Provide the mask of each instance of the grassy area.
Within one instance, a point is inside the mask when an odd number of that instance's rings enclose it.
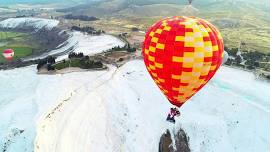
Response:
[[[71,59],[73,60],[65,61],[64,61],[57,63],[54,65],[55,69],[59,70],[70,67],[80,67],[81,63],[80,64],[80,59]]]
[[[24,33],[12,32],[6,32],[0,31],[0,41],[13,40],[19,40],[24,39],[22,38],[28,35]]]
[[[31,36],[29,34],[16,32],[8,32],[0,31],[0,51],[2,55],[2,51],[6,49],[13,49],[15,54],[13,59],[16,60],[16,59],[28,56],[32,54],[34,49],[38,47],[34,45],[30,45],[28,41]],[[0,63],[6,62],[6,60],[1,54],[0,57]]]
[[[12,59],[16,60],[16,59],[24,57],[32,54],[32,48],[26,47],[11,47],[5,46],[7,47],[0,47],[0,50],[6,50],[4,49],[12,48],[14,50],[15,54],[14,58]],[[0,62],[6,62],[6,60],[1,54],[0,58]]]
[[[225,45],[229,47],[238,47],[241,41],[245,42],[248,50],[255,50],[264,53],[270,53],[270,22],[266,22],[258,18],[254,15],[246,15],[245,18],[240,17],[235,13],[231,13],[232,18],[227,19],[229,23],[231,20],[232,22],[236,20],[238,25],[234,27],[223,27],[218,24],[214,24],[216,20],[221,20],[227,17],[229,12],[218,12],[215,18],[213,15],[215,13],[208,14],[203,12],[199,17],[207,19],[218,27],[224,39]],[[111,34],[118,34],[124,32],[131,33],[131,27],[136,27],[144,31],[148,29],[151,25],[163,17],[158,17],[126,17],[122,19],[112,17],[110,18],[104,18],[98,21],[90,23],[94,28],[102,29]]]
[[[65,61],[65,60],[55,64],[52,66],[56,69],[59,70],[70,67],[77,67],[83,69],[98,69],[105,68],[101,62],[92,60],[90,59],[84,59],[76,58],[72,58],[72,59]]]
[[[251,30],[245,29],[241,29],[238,31],[234,31],[227,29],[225,29],[221,31],[224,39],[225,45],[229,47],[239,47],[239,45],[241,41],[246,43],[247,50],[256,50],[263,53],[270,53],[270,35],[268,35],[267,36],[266,31],[264,35],[263,35],[257,32],[252,32]]]

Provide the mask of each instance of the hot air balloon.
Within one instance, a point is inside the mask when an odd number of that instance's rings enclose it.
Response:
[[[214,75],[222,63],[223,51],[224,50],[223,41],[220,33],[217,28],[207,21],[202,19],[193,17],[176,16],[163,19],[152,25],[146,34],[142,48],[142,52],[147,70],[157,85],[171,103],[176,106],[180,107],[203,87]]]
[[[2,53],[5,58],[5,59],[10,60],[12,60],[14,55],[14,51],[11,49],[7,49],[2,52],[4,53]]]
[[[188,0],[188,5],[185,6],[182,11],[182,14],[189,16],[194,16],[199,10],[196,8],[192,6],[192,4],[193,0]]]

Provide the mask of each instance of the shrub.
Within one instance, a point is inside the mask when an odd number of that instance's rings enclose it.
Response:
[[[135,27],[131,28],[131,31],[135,32],[140,30],[138,29],[140,28]]]

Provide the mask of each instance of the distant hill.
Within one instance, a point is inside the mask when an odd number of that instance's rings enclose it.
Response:
[[[13,4],[26,3],[30,4],[35,3],[50,3],[53,1],[51,0],[2,0],[4,1],[0,1],[0,4]],[[54,0],[54,2],[60,1],[62,0]]]
[[[167,4],[153,4],[151,5],[146,5],[138,6],[134,5],[124,9],[118,12],[118,14],[130,16],[142,16],[146,17],[157,16],[173,16],[177,14],[180,15],[182,14],[183,7],[184,7],[183,5]]]
[[[86,4],[79,5],[70,8],[59,10],[66,13],[70,13],[80,15],[96,16],[102,19],[102,18],[110,18],[111,20],[118,19],[118,21],[110,21],[110,24],[115,24],[116,27],[119,27],[118,23],[120,18],[123,22],[127,22],[128,26],[137,26],[144,30],[158,19],[163,17],[179,15],[192,16],[200,17],[208,20],[215,24],[220,30],[224,38],[226,45],[230,47],[239,47],[239,43],[242,41],[246,42],[249,50],[255,50],[263,52],[269,52],[270,46],[270,24],[270,3],[266,0],[255,1],[253,0],[194,0],[193,5],[199,11],[188,12],[189,8],[187,7],[188,1],[186,0],[109,0],[102,1],[97,1]],[[106,20],[102,21],[106,23]]]
[[[130,27],[140,27],[140,29],[145,30],[158,19],[169,16],[181,15],[190,16],[195,16],[209,20],[216,25],[224,36],[224,40],[229,47],[238,47],[241,41],[245,41],[251,50],[257,50],[263,52],[269,52],[270,44],[270,10],[269,12],[270,4],[269,0],[262,0],[258,1],[252,0],[193,0],[192,6],[199,11],[190,10],[187,6],[189,0],[16,0],[11,3],[21,2],[36,3],[50,3],[54,2],[69,3],[73,3],[72,7],[65,7],[56,11],[66,14],[94,16],[101,19],[97,25],[100,30],[108,25],[118,27],[114,29],[119,29],[121,24],[123,29]],[[4,2],[1,0],[0,4]]]
[[[42,4],[57,3],[76,3],[80,2],[81,3],[85,3],[93,1],[93,0],[2,0],[0,1],[0,5],[3,4],[1,5],[17,4]],[[98,1],[96,0],[94,0],[94,1]]]
[[[188,4],[187,0],[178,1],[180,0],[120,0],[104,0],[102,1],[87,1],[90,3],[85,3],[77,6],[62,10],[60,11],[68,12],[72,12],[76,14],[80,14],[97,16],[110,15],[115,15],[115,13],[122,14],[127,13],[127,15],[138,15],[142,14],[142,15],[146,14],[146,16],[160,14],[157,16],[162,16],[174,14],[178,13],[180,9],[183,9],[183,6]],[[268,12],[269,16],[270,16],[269,8],[270,4],[267,0],[256,1],[250,0],[194,0],[193,5],[196,9],[197,8],[203,12],[201,13],[206,13],[210,11],[212,12],[233,11],[233,13],[246,12],[251,12],[252,9],[255,13],[261,11]]]

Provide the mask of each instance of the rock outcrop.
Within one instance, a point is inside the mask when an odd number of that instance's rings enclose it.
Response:
[[[168,130],[161,136],[159,146],[159,152],[190,152],[189,144],[188,142],[189,140],[184,130],[180,129],[177,133],[173,135],[173,139],[169,130]]]

